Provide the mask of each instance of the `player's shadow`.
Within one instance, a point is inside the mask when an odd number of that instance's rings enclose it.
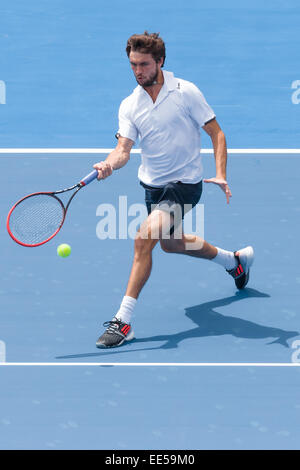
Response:
[[[102,352],[81,354],[56,357],[59,359],[99,356],[104,356],[130,352],[145,351],[160,349],[172,349],[177,348],[180,343],[187,339],[214,336],[230,335],[239,338],[256,339],[273,338],[275,339],[267,344],[277,343],[285,347],[289,347],[288,340],[293,337],[298,336],[300,332],[294,331],[288,331],[278,328],[271,327],[260,324],[234,316],[223,315],[218,312],[217,309],[245,299],[254,298],[266,298],[271,296],[251,288],[247,288],[242,291],[238,291],[235,295],[186,308],[186,316],[193,321],[197,326],[193,328],[173,334],[167,334],[151,336],[136,339],[127,344],[125,348],[121,347],[116,350],[106,350]],[[153,342],[165,342],[157,347],[133,349],[129,348],[128,346]]]
[[[192,320],[198,327],[170,335],[161,335],[144,338],[136,339],[135,343],[154,341],[166,341],[160,348],[165,349],[176,348],[180,342],[186,339],[213,336],[230,335],[239,338],[255,339],[276,338],[268,344],[277,343],[289,348],[288,339],[299,335],[299,332],[293,331],[287,331],[277,328],[266,326],[237,317],[220,314],[216,309],[226,306],[246,298],[257,297],[265,298],[270,296],[254,289],[248,288],[235,294],[234,296],[228,297],[186,308],[186,316]]]

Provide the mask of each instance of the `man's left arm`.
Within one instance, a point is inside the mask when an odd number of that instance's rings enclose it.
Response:
[[[216,168],[216,177],[208,179],[204,179],[204,182],[208,183],[212,183],[216,184],[222,189],[226,196],[227,203],[229,203],[230,198],[232,195],[227,182],[226,177],[227,155],[227,150],[226,139],[224,133],[221,129],[216,119],[213,119],[203,126],[203,128],[210,137],[213,145]]]

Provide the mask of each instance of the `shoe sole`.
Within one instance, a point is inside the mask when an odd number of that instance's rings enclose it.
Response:
[[[125,337],[124,337],[122,341],[116,345],[113,345],[109,346],[99,343],[101,344],[96,343],[96,347],[102,349],[114,348],[119,347],[124,344],[125,341],[130,341],[134,339],[134,332],[132,331]]]

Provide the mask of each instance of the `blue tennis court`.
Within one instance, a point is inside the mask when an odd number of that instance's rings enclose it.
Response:
[[[211,7],[201,2],[155,2],[143,5],[134,0],[124,3],[49,1],[23,3],[16,0],[0,8],[1,35],[0,80],[5,83],[0,100],[1,143],[0,164],[2,184],[0,237],[1,241],[0,388],[0,449],[299,449],[300,310],[298,236],[300,229],[298,184],[300,163],[299,136],[300,115],[297,94],[300,8],[296,1],[248,2],[216,2]],[[159,31],[167,45],[166,69],[196,84],[203,91],[225,133],[229,150],[228,177],[233,196],[228,206],[220,189],[206,184],[201,200],[205,240],[232,251],[251,244],[256,252],[248,288],[237,292],[233,281],[220,266],[205,260],[165,253],[157,245],[153,255],[153,271],[137,303],[134,318],[135,340],[117,349],[99,350],[94,346],[104,322],[112,318],[124,294],[133,256],[133,239],[122,232],[120,211],[126,211],[127,226],[134,222],[133,204],[143,205],[144,194],[136,176],[141,159],[136,146],[128,164],[105,181],[93,182],[74,199],[62,231],[52,240],[39,248],[24,248],[11,241],[4,222],[12,204],[27,193],[64,188],[79,180],[115,146],[119,103],[136,86],[125,52],[126,39],[134,32]],[[99,238],[104,207],[115,207],[115,236]],[[203,160],[206,178],[214,176],[215,168],[209,137],[203,134]],[[57,245],[68,242],[73,250],[66,260],[56,256]]]

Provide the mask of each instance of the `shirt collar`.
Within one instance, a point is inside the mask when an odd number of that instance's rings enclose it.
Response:
[[[177,81],[175,78],[173,73],[172,72],[164,71],[163,69],[164,83],[165,83],[168,90],[169,91],[170,91],[174,90],[177,86]]]

